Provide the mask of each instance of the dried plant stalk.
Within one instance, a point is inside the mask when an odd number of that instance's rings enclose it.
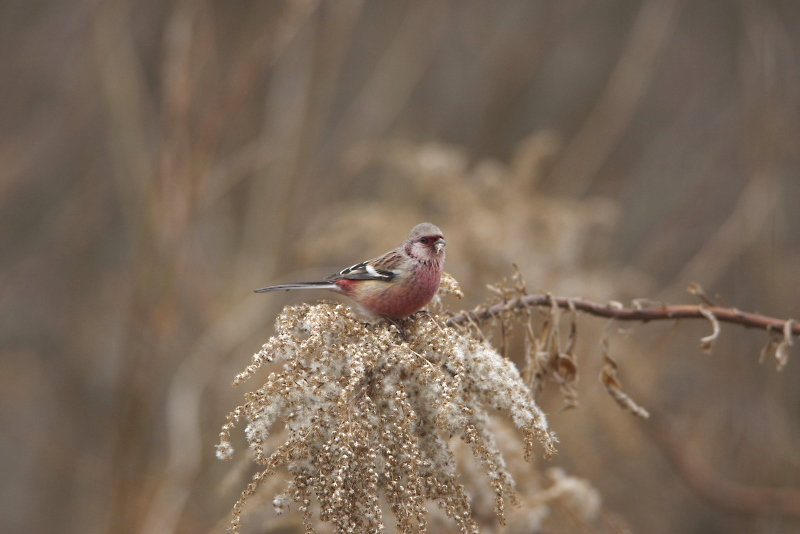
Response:
[[[610,354],[610,345],[608,333],[613,321],[607,325],[601,340],[603,364],[600,376],[600,380],[609,394],[617,403],[622,408],[641,418],[645,419],[649,418],[649,412],[640,406],[628,395],[623,391],[621,383],[617,376],[617,371],[618,365],[616,361]]]
[[[363,324],[344,305],[325,302],[284,308],[277,321],[277,334],[254,356],[252,364],[235,379],[240,385],[268,361],[284,360],[282,372],[271,373],[262,387],[246,395],[247,402],[232,412],[221,433],[217,456],[226,460],[234,453],[229,439],[232,430],[242,417],[248,421],[245,432],[256,461],[263,466],[234,507],[232,529],[238,531],[245,503],[277,467],[286,466],[292,478],[283,494],[274,500],[279,512],[290,499],[300,503],[307,527],[311,528],[310,508],[312,496],[320,505],[319,519],[332,522],[336,532],[377,532],[385,527],[380,497],[385,497],[394,514],[399,532],[426,531],[425,500],[433,500],[454,520],[461,532],[477,532],[465,489],[458,482],[456,463],[447,440],[456,435],[470,446],[476,460],[487,475],[496,497],[496,513],[503,524],[505,500],[514,501],[514,484],[488,426],[489,408],[506,413],[524,435],[526,460],[530,458],[535,441],[541,442],[547,457],[554,453],[555,438],[514,365],[485,343],[447,326],[432,314],[419,314],[404,321],[407,343],[386,323]],[[287,436],[283,444],[270,452],[270,432],[279,420],[285,424]]]
[[[701,349],[708,352],[720,333],[720,323],[727,323],[766,330],[771,336],[775,334],[780,335],[780,342],[771,337],[761,354],[761,360],[769,353],[775,353],[778,370],[783,370],[788,360],[788,350],[793,344],[794,337],[800,337],[800,322],[793,319],[781,319],[719,306],[650,304],[642,305],[642,300],[634,301],[634,306],[626,307],[616,301],[604,304],[580,298],[559,297],[548,294],[524,294],[490,306],[482,306],[472,311],[463,312],[449,318],[446,324],[454,326],[479,325],[498,317],[506,317],[510,314],[528,313],[527,309],[534,306],[564,309],[588,313],[590,315],[624,321],[636,321],[645,322],[664,320],[705,319],[712,323],[712,333],[700,339]]]

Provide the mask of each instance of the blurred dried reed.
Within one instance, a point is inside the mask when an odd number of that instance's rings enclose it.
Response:
[[[3,471],[0,529],[5,532],[219,532],[249,470],[243,461],[238,477],[212,455],[219,425],[238,400],[227,382],[269,335],[275,315],[294,296],[262,298],[249,291],[309,270],[322,275],[395,245],[399,229],[430,219],[448,235],[448,267],[465,289],[465,308],[480,304],[516,263],[533,290],[603,301],[649,298],[657,302],[680,302],[689,282],[700,282],[718,304],[783,318],[800,317],[800,209],[800,160],[800,5],[794,0],[688,2],[677,0],[598,1],[392,2],[285,0],[281,2],[5,0],[0,6],[0,459]],[[581,479],[603,500],[597,531],[676,532],[700,526],[706,531],[790,532],[798,528],[797,517],[722,499],[682,475],[680,457],[702,462],[697,471],[750,486],[800,488],[798,368],[791,359],[782,374],[754,362],[764,335],[736,330],[720,337],[711,356],[695,356],[704,324],[608,332],[625,391],[655,414],[646,424],[622,415],[602,389],[579,381],[580,409],[559,412],[564,398],[545,387],[539,400],[561,440],[559,454],[545,483],[557,488]],[[600,376],[603,325],[587,321],[571,350],[583,376]],[[568,512],[548,519],[551,531],[581,531]],[[506,354],[524,365],[524,336],[510,337]],[[266,513],[255,531],[297,527]]]

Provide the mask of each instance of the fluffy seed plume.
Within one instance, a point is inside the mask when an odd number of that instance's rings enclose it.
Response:
[[[439,317],[422,312],[402,321],[407,340],[403,341],[384,323],[370,324],[359,321],[343,304],[323,303],[287,307],[277,319],[277,332],[254,357],[251,365],[235,379],[239,385],[269,361],[284,361],[281,371],[270,373],[262,387],[246,395],[246,402],[233,411],[222,431],[217,455],[223,460],[233,456],[230,434],[241,418],[247,421],[245,433],[255,459],[262,467],[234,507],[231,528],[238,531],[245,503],[277,468],[284,467],[291,477],[282,494],[272,498],[282,512],[292,500],[303,514],[307,529],[312,529],[315,509],[319,520],[331,522],[336,532],[374,533],[385,528],[385,507],[390,508],[399,532],[426,532],[426,501],[433,501],[450,517],[461,533],[477,532],[466,490],[459,482],[458,465],[448,442],[453,436],[461,439],[470,449],[496,495],[496,512],[501,523],[505,522],[504,502],[514,500],[514,484],[488,425],[490,408],[505,413],[522,433],[527,460],[538,440],[547,456],[553,454],[556,439],[514,365],[485,343],[445,325]],[[279,435],[272,435],[277,423],[286,427]]]

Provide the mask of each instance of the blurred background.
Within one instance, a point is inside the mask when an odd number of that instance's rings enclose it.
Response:
[[[695,281],[718,303],[781,318],[800,317],[800,4],[795,0],[657,0],[405,1],[3,0],[0,7],[0,526],[2,532],[220,532],[253,467],[217,461],[213,453],[220,427],[243,394],[229,384],[272,333],[274,318],[284,305],[326,295],[251,293],[257,286],[320,277],[398,245],[418,221],[440,225],[448,241],[448,271],[459,280],[467,297],[445,303],[454,309],[471,308],[492,296],[486,285],[501,282],[517,263],[531,290],[604,301],[699,302],[684,290]],[[561,411],[562,398],[546,390],[541,400],[561,441],[559,455],[530,469],[559,466],[599,490],[606,516],[597,529],[640,532],[800,532],[800,367],[796,346],[780,374],[770,356],[758,364],[766,333],[726,325],[710,356],[699,351],[699,338],[711,332],[709,323],[653,324],[610,336],[625,390],[653,414],[646,422],[621,411],[599,385],[601,319],[582,316],[578,326],[579,409]],[[282,532],[302,531],[298,518],[280,523]],[[276,532],[269,510],[259,532]]]

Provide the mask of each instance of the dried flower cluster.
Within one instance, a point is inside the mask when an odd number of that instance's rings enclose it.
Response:
[[[567,299],[544,295],[529,295],[522,274],[516,269],[510,284],[505,280],[488,288],[500,296],[500,300],[448,318],[447,324],[462,327],[481,339],[485,339],[484,328],[499,327],[501,344],[503,354],[516,325],[522,323],[525,329],[525,357],[521,375],[536,399],[549,381],[557,384],[564,400],[564,409],[579,407],[577,384],[579,375],[579,366],[576,354],[578,306],[586,307],[587,301],[580,299]],[[649,416],[648,411],[636,403],[623,389],[617,374],[618,365],[610,350],[610,328],[613,323],[613,315],[599,339],[603,364],[599,379],[612,399],[623,409],[646,420]],[[561,325],[565,314],[569,320],[569,327],[565,330]]]
[[[495,493],[495,511],[501,523],[505,522],[505,501],[515,502],[514,483],[488,426],[490,409],[506,413],[524,436],[526,461],[537,439],[543,445],[546,457],[553,453],[555,439],[515,366],[487,344],[446,325],[438,316],[421,313],[405,320],[406,341],[401,340],[394,328],[382,322],[371,325],[358,320],[346,306],[329,302],[287,307],[277,319],[277,333],[254,357],[252,364],[236,378],[235,385],[245,382],[260,366],[278,359],[284,361],[282,371],[270,373],[264,386],[246,395],[247,402],[232,412],[223,428],[217,454],[222,460],[233,456],[229,433],[243,416],[247,421],[246,436],[256,460],[262,467],[234,507],[233,531],[238,531],[244,504],[277,467],[285,467],[292,477],[284,491],[272,501],[279,513],[292,501],[299,503],[307,530],[312,530],[312,506],[319,506],[319,519],[332,522],[337,532],[376,532],[385,528],[383,505],[391,508],[399,532],[426,531],[427,501],[434,501],[455,523],[461,532],[477,532],[468,496],[461,483],[449,440],[456,436],[468,445]],[[285,425],[285,443],[273,448],[268,438],[278,424]]]

